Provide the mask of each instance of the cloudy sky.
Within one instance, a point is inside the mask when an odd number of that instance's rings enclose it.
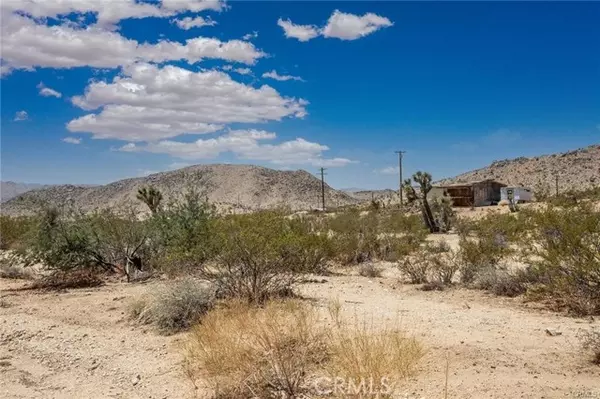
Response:
[[[99,183],[202,163],[252,163],[280,169],[304,169],[315,174],[320,166],[328,168],[328,181],[336,187],[393,188],[397,183],[395,149],[404,149],[406,174],[422,168],[440,178],[483,166],[496,159],[564,151],[600,142],[600,3],[464,3],[235,1],[226,3],[215,0],[2,0],[1,5],[1,131],[2,179],[38,183]]]

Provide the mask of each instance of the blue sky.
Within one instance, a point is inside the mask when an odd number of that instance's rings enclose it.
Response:
[[[86,1],[27,3],[8,0],[2,2],[1,156],[2,180],[48,183],[77,183],[96,184],[199,163],[248,163],[283,169],[304,169],[315,174],[320,166],[328,167],[328,182],[335,187],[383,188],[397,186],[395,149],[405,149],[405,174],[427,169],[438,179],[487,165],[492,160],[564,151],[600,142],[600,3],[382,2],[229,2],[185,0],[140,3],[134,0]]]

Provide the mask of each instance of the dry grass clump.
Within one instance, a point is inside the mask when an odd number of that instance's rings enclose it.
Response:
[[[328,326],[319,320],[317,310],[309,304],[289,299],[267,302],[261,308],[241,301],[227,302],[221,307],[209,312],[191,332],[186,349],[186,372],[193,381],[203,380],[208,382],[215,398],[290,398],[307,396],[329,396],[346,397],[347,391],[333,391],[334,385],[341,378],[347,383],[346,388],[364,381],[372,380],[377,383],[392,385],[409,375],[424,352],[417,341],[394,329],[376,329],[365,324],[344,324],[339,316],[340,306],[331,308],[337,309],[337,316],[332,314],[334,323]]]
[[[131,318],[140,323],[154,325],[161,333],[171,334],[188,328],[195,323],[213,307],[214,299],[214,293],[212,288],[204,283],[189,278],[170,283],[152,291],[149,295],[134,302],[130,306],[129,312]]]
[[[326,341],[322,330],[317,327],[317,318],[313,309],[298,301],[292,300],[267,302],[263,307],[254,307],[244,302],[230,302],[210,313],[192,330],[186,352],[186,369],[188,374],[194,381],[201,377],[207,380],[214,392],[214,396],[219,398],[280,397],[294,397],[308,389],[306,379],[325,358]]]
[[[392,397],[397,385],[412,374],[415,366],[424,354],[423,348],[417,340],[394,328],[385,325],[380,327],[355,320],[353,323],[340,323],[328,331],[329,353],[329,359],[324,365],[324,370],[329,378],[328,383],[343,380],[339,392],[332,392],[335,397],[372,397],[373,393],[377,391],[379,397]]]

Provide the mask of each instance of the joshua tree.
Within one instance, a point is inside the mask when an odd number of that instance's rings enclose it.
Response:
[[[139,188],[136,198],[147,205],[153,215],[159,210],[161,202],[163,198],[162,193],[158,189],[153,186],[149,186],[147,187]]]
[[[421,201],[421,209],[424,220],[429,230],[433,233],[439,231],[439,228],[434,218],[429,204],[427,200],[427,195],[432,188],[432,183],[431,185],[432,178],[430,173],[418,171],[412,177],[413,181],[419,185],[420,189],[420,195],[418,195],[412,186],[410,180],[408,179],[404,181],[404,187],[409,203],[419,198]]]

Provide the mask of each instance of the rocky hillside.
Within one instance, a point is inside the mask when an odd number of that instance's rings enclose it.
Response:
[[[437,183],[444,184],[458,183],[486,179],[493,179],[509,185],[529,187],[535,190],[543,190],[553,192],[555,187],[555,179],[558,175],[559,190],[563,191],[570,190],[582,190],[600,186],[600,145],[591,145],[591,146],[567,152],[530,158],[522,157],[516,159],[496,161],[489,166],[462,174],[452,178],[444,179]]]
[[[28,191],[44,187],[45,186],[41,184],[37,184],[21,183],[9,181],[2,181],[0,184],[0,203],[8,200]]]
[[[106,185],[90,187],[69,185],[58,185],[24,193],[2,204],[1,210],[3,214],[17,215],[30,213],[40,203],[63,205],[67,204],[86,211],[108,207],[115,208],[132,206],[141,212],[147,209],[136,200],[137,189],[152,184],[163,193],[165,201],[175,200],[188,190],[193,189],[207,196],[208,200],[223,211],[234,210],[253,210],[287,206],[294,210],[320,208],[321,198],[321,181],[306,171],[281,171],[252,165],[196,165],[173,171],[158,173],[144,177],[121,180]],[[355,199],[326,185],[326,205],[337,206],[355,203]]]

